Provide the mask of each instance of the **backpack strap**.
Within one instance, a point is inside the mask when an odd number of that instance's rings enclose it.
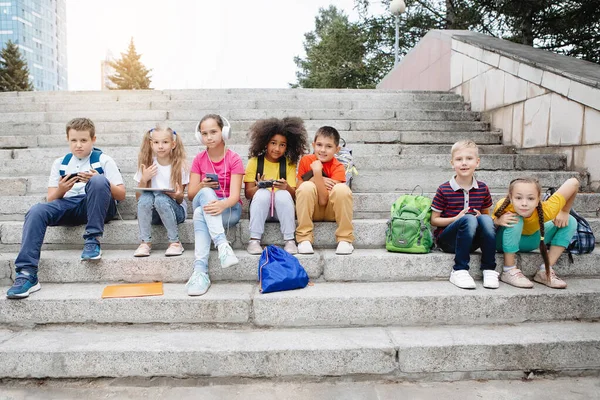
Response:
[[[280,179],[284,179],[285,180],[287,179],[286,174],[286,157],[281,157],[279,161],[279,175]]]
[[[94,148],[90,154],[90,160],[89,160],[91,168],[95,170],[100,174],[104,174],[103,168],[100,163],[100,156],[102,152],[99,148]],[[61,177],[65,176],[66,174],[67,167],[73,156],[73,153],[67,153],[63,159],[59,168],[59,173]]]
[[[279,161],[279,178],[282,179],[287,179],[286,173],[287,167],[287,160],[285,157],[281,157]],[[264,171],[264,164],[265,156],[261,155],[257,157],[257,175],[262,175]]]
[[[257,174],[258,176],[262,176],[264,171],[264,159],[265,159],[264,155],[261,155],[257,157]]]
[[[104,174],[104,172],[100,162],[100,157],[102,153],[101,149],[94,148],[90,155],[90,164],[91,168],[95,170],[100,174]]]
[[[61,163],[61,165],[59,169],[60,176],[63,177],[66,175],[66,170],[69,163],[73,156],[73,154],[71,153],[67,153],[69,154],[66,154]]]

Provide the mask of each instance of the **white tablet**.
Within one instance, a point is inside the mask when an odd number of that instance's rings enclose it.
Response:
[[[147,191],[152,192],[175,192],[175,189],[169,188],[144,188],[136,187],[135,190],[138,191],[143,192]]]

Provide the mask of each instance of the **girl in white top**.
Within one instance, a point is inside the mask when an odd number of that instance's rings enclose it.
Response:
[[[152,190],[135,192],[138,200],[138,220],[141,243],[133,256],[140,257],[150,256],[151,247],[151,225],[163,224],[167,231],[169,246],[164,255],[169,256],[177,256],[182,254],[184,249],[179,240],[178,225],[186,220],[187,207],[184,197],[184,190],[189,181],[189,170],[187,165],[186,154],[182,141],[175,131],[168,127],[158,125],[145,133],[138,158],[138,170],[134,176],[139,188],[156,189]]]

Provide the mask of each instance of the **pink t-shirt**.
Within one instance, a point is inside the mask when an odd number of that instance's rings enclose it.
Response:
[[[201,180],[205,178],[207,174],[217,174],[219,178],[219,184],[221,185],[221,189],[215,190],[218,197],[223,198],[228,198],[230,194],[231,174],[237,174],[244,175],[244,169],[241,157],[235,152],[229,149],[227,149],[225,156],[223,159],[217,162],[212,162],[205,150],[197,154],[192,163],[191,172],[200,175]]]

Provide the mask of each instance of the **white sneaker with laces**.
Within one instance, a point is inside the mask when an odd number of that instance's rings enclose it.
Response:
[[[312,245],[310,241],[304,241],[300,243],[299,243],[297,247],[298,249],[298,253],[301,254],[313,254],[314,252]]]
[[[499,274],[497,271],[493,270],[484,270],[482,271],[483,275],[483,286],[484,288],[495,289],[499,287]]]
[[[194,270],[192,275],[186,284],[187,292],[188,296],[197,296],[205,294],[208,290],[211,284],[208,274],[202,271]]]
[[[456,286],[463,289],[475,289],[476,287],[475,283],[473,279],[469,274],[468,270],[452,270],[450,277],[450,282]]]
[[[341,255],[348,255],[353,253],[354,248],[352,244],[352,243],[344,241],[340,241],[337,246],[336,250],[336,254]]]
[[[224,243],[218,246],[218,254],[220,262],[222,268],[228,268],[232,266],[237,265],[239,262],[238,258],[235,255],[229,243]]]

